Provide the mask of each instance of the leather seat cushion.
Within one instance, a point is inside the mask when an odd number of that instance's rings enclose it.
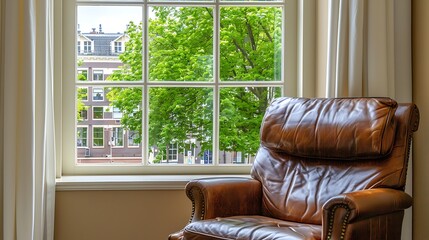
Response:
[[[319,225],[306,224],[294,222],[284,221],[263,216],[235,216],[233,217],[229,217],[212,219],[194,222],[186,226],[184,230],[184,239],[189,240],[197,240],[202,239],[206,240],[223,239],[246,240],[268,239],[273,240],[321,240],[321,226]]]

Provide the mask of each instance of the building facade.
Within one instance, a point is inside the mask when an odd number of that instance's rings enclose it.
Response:
[[[97,32],[95,27],[89,32],[85,33],[78,31],[77,35],[77,80],[92,82],[86,87],[81,87],[76,90],[77,96],[77,121],[76,132],[77,162],[82,164],[89,163],[142,163],[142,144],[136,140],[140,139],[139,133],[125,129],[121,124],[122,113],[116,108],[112,106],[107,96],[111,88],[96,85],[99,81],[109,81],[109,77],[114,71],[119,69],[123,64],[118,56],[125,51],[126,43],[130,38],[124,33],[104,33],[100,25]],[[148,150],[149,154],[148,159],[149,163],[180,164],[213,164],[211,151],[202,151],[196,139],[190,138],[180,145],[189,147],[181,147],[176,143],[172,143],[167,146],[165,152],[160,152],[157,146],[150,146]],[[252,163],[254,156],[244,156],[239,152],[220,151],[220,163],[227,164]]]

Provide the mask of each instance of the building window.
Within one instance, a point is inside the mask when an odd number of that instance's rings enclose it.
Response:
[[[114,42],[114,51],[115,53],[119,53],[122,52],[122,42]]]
[[[87,101],[88,99],[88,88],[86,87],[80,87],[79,89],[78,87],[77,94],[78,94],[77,99],[81,101]]]
[[[93,147],[104,147],[104,127],[93,127]]]
[[[259,129],[266,107],[273,98],[285,95],[285,84],[286,50],[284,45],[288,42],[285,38],[285,22],[289,21],[286,11],[286,0],[272,0],[236,1],[218,0],[195,4],[193,0],[174,1],[174,4],[157,1],[139,2],[98,0],[75,1],[74,5],[64,1],[65,7],[74,6],[78,14],[67,14],[80,26],[102,24],[107,29],[108,23],[81,22],[91,18],[92,14],[102,15],[117,22],[124,22],[124,27],[110,31],[118,34],[115,39],[107,39],[107,54],[114,50],[118,55],[102,55],[96,40],[82,47],[91,47],[93,54],[81,57],[91,58],[94,62],[85,61],[86,66],[93,63],[93,68],[104,69],[103,81],[95,82],[73,81],[64,83],[72,89],[89,87],[93,105],[111,107],[113,117],[97,120],[97,124],[106,126],[114,124],[126,129],[127,145],[139,148],[142,168],[150,164],[166,167],[165,161],[186,164],[185,159],[191,159],[190,164],[222,166],[251,164],[259,146]],[[73,56],[66,55],[66,59],[76,59],[76,47],[74,43],[63,48],[73,48]],[[122,35],[127,36],[126,43],[119,42],[109,44]],[[107,14],[110,10],[126,12],[128,16]],[[137,154],[124,152],[122,158],[133,157]],[[75,28],[64,30],[73,33],[76,40]],[[99,36],[95,33],[90,37],[110,37],[106,34]],[[233,154],[242,153],[241,161]],[[63,102],[75,106],[78,99],[73,102]],[[70,64],[62,69],[68,70]]]
[[[104,89],[102,88],[93,88],[93,101],[103,101],[104,99]]]
[[[79,55],[81,52],[81,42],[79,41],[77,41],[77,51]]]
[[[103,119],[104,113],[104,107],[93,107],[93,119]]]
[[[169,144],[168,153],[168,161],[171,162],[173,161],[177,162],[178,158],[178,145],[176,144]]]
[[[79,114],[79,119],[77,120],[82,121],[86,121],[88,119],[87,112],[88,112],[86,108],[82,108],[84,109],[80,109]]]
[[[88,70],[84,69],[85,70],[79,69],[77,71],[77,80],[82,81],[86,81],[88,78]]]
[[[84,46],[83,50],[85,50],[82,52],[87,53],[91,53],[92,51],[91,41],[84,41],[83,44],[84,42]]]
[[[93,81],[103,81],[104,79],[103,70],[93,70]]]
[[[123,128],[121,127],[113,127],[112,130],[112,134],[113,140],[112,140],[114,144],[113,146],[118,147],[123,147],[124,145],[124,135]]]
[[[121,110],[119,108],[115,107],[113,107],[113,119],[121,119],[123,115],[122,114]]]
[[[128,146],[131,147],[137,147],[141,144],[139,144],[139,140],[137,139],[140,139],[139,133],[136,131],[128,131]]]
[[[78,128],[77,126],[77,147],[87,147],[87,136],[88,132],[87,131],[87,127],[83,127],[79,126]]]

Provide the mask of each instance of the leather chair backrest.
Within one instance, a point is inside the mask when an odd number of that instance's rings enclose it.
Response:
[[[405,185],[409,151],[412,133],[418,126],[418,110],[414,104],[398,104],[390,98],[322,98],[318,99],[290,98],[277,98],[268,107],[261,126],[261,145],[252,168],[251,175],[263,184],[263,196],[262,207],[264,215],[278,219],[317,224],[322,224],[322,205],[332,197],[342,193],[373,188],[391,188],[403,190]]]

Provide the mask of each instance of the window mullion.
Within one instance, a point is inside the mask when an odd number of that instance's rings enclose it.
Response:
[[[219,1],[221,0],[217,0],[214,9],[214,15],[213,13],[214,19],[214,32],[213,37],[214,44],[213,49],[214,67],[213,65],[214,76],[213,111],[213,147],[212,160],[214,165],[219,165],[219,126],[220,104],[220,90],[219,86],[220,78],[220,62],[219,58],[220,54],[220,49],[219,45],[220,41],[220,6]]]
[[[149,110],[148,112],[149,106],[149,94],[148,83],[149,79],[148,64],[148,59],[149,55],[148,50],[148,37],[147,39],[148,31],[148,11],[149,5],[148,7],[147,1],[143,4],[142,13],[142,32],[143,30],[142,39],[142,69],[143,86],[142,91],[142,124],[143,127],[142,132],[142,156],[143,164],[146,165],[148,164],[148,160],[149,152],[148,154],[149,138]]]

